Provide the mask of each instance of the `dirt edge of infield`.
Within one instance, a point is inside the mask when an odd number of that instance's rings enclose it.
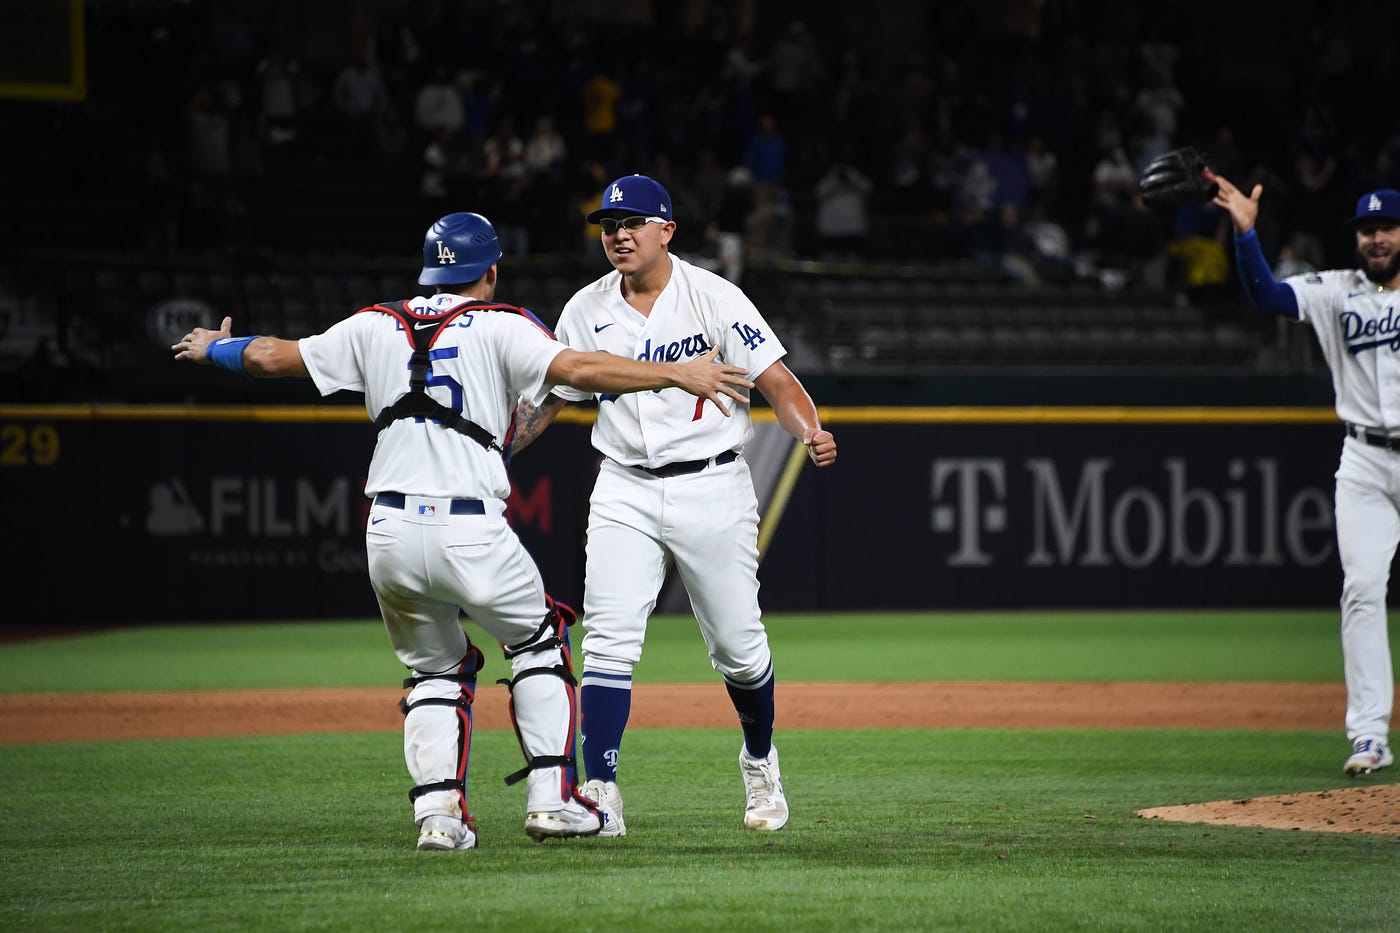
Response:
[[[783,683],[777,688],[781,728],[1177,728],[1294,729],[1337,728],[1344,714],[1345,694],[1341,684],[1291,683],[1100,682],[961,682],[953,683]],[[402,691],[373,688],[0,695],[0,744],[268,735],[398,730],[402,721],[396,705]],[[1147,819],[1292,830],[1400,835],[1400,785],[1367,784],[1374,776],[1348,787],[1282,796],[1192,803],[1139,810],[1135,815]],[[734,725],[734,713],[723,690],[712,684],[635,685],[631,725],[636,728],[722,728]],[[474,705],[474,722],[481,729],[510,729],[505,688],[483,684]]]

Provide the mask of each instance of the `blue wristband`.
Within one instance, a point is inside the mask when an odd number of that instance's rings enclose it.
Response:
[[[210,344],[206,351],[206,359],[215,366],[246,376],[247,374],[243,361],[243,349],[260,335],[244,337],[234,338],[222,338]]]

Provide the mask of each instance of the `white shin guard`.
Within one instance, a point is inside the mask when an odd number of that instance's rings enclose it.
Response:
[[[559,759],[570,759],[575,755],[574,742],[575,702],[572,678],[565,680],[561,673],[567,674],[567,670],[558,666],[563,662],[556,650],[519,656],[513,660],[514,684],[511,693],[511,708],[516,730],[527,762],[532,765],[527,776],[527,809],[531,812],[547,812],[561,809],[573,796],[573,781],[565,763],[550,765],[544,763]]]
[[[409,795],[414,807],[414,819],[420,822],[427,816],[442,815],[467,819],[466,790],[467,770],[472,730],[471,707],[475,680],[463,681],[456,672],[412,681],[413,688],[401,706],[405,712],[404,735],[404,755],[408,772],[415,785]]]
[[[511,690],[510,711],[526,762],[525,768],[507,777],[507,784],[527,780],[527,813],[560,811],[577,799],[576,738],[577,711],[575,682],[570,657],[568,624],[573,618],[573,610],[548,600],[549,612],[533,637],[524,642],[506,647],[505,653],[512,666],[512,678],[505,682]]]

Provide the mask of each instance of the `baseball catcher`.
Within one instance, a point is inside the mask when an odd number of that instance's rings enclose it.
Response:
[[[1214,199],[1219,189],[1214,173],[1207,165],[1202,154],[1192,147],[1183,147],[1163,153],[1152,160],[1144,171],[1139,186],[1143,200],[1150,205],[1175,207]]]

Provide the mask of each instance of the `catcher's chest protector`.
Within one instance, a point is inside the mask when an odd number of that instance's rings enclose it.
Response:
[[[487,449],[504,453],[503,448],[487,430],[427,395],[426,390],[430,350],[446,326],[464,313],[475,311],[506,311],[525,314],[524,310],[516,306],[478,302],[468,302],[444,314],[427,316],[415,313],[407,300],[367,307],[356,313],[376,312],[388,314],[397,319],[413,350],[410,365],[409,391],[379,413],[374,423],[380,431],[398,419],[420,417],[433,420],[472,439]]]

